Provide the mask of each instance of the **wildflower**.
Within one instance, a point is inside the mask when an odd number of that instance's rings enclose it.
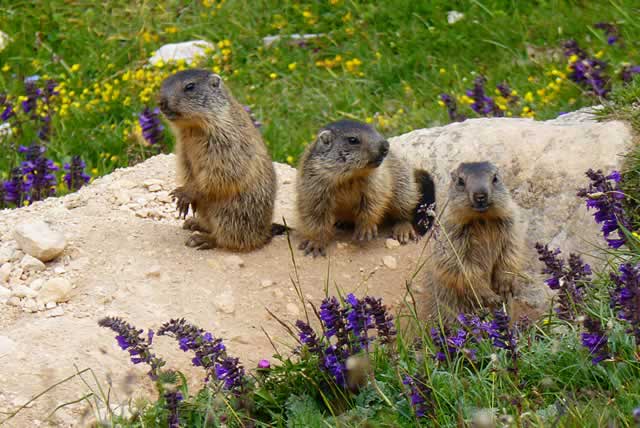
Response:
[[[560,319],[569,320],[573,320],[577,312],[577,307],[582,303],[583,297],[582,289],[586,283],[590,280],[591,270],[590,266],[582,261],[581,257],[572,253],[569,255],[568,266],[565,266],[565,261],[559,257],[561,252],[558,247],[554,251],[549,250],[548,246],[536,243],[535,247],[539,256],[539,260],[546,264],[541,273],[551,275],[545,280],[545,284],[552,290],[559,290],[558,297],[558,307],[556,311]]]
[[[4,109],[0,115],[0,119],[4,122],[8,120],[12,117],[15,116],[15,112],[12,105],[8,103],[4,105]]]
[[[10,68],[9,64],[4,64],[1,70],[6,73],[7,72],[11,69]]]
[[[620,275],[612,273],[609,275],[616,287],[612,292],[611,301],[611,306],[618,311],[617,314],[619,319],[626,321],[630,326],[628,333],[632,334],[636,339],[636,345],[640,347],[640,265],[633,266],[628,263],[624,263],[619,268]]]
[[[182,393],[175,391],[171,391],[164,394],[165,402],[165,407],[169,413],[168,418],[168,428],[180,428],[178,410],[179,404],[183,399]]]
[[[128,352],[131,357],[131,361],[135,364],[143,362],[150,366],[149,376],[153,379],[157,378],[160,368],[165,365],[164,361],[151,352],[151,346],[154,334],[153,330],[148,330],[146,338],[140,336],[144,330],[139,330],[119,317],[105,317],[98,322],[98,326],[109,328],[117,333],[116,339],[120,347]]]
[[[224,382],[224,388],[230,391],[241,389],[244,383],[245,374],[244,369],[240,363],[238,358],[233,358],[228,356],[223,358],[221,362],[215,365],[215,372],[216,376],[219,380]]]
[[[258,362],[258,368],[261,369],[268,369],[271,367],[270,364],[269,360],[263,359]]]
[[[496,88],[501,96],[506,99],[509,104],[514,104],[518,101],[517,92],[512,90],[511,89],[507,83],[508,82],[502,82],[496,86]]]
[[[369,315],[366,309],[366,302],[358,299],[351,293],[347,295],[346,300],[351,307],[347,312],[346,316],[347,322],[347,328],[356,338],[360,339],[360,345],[367,347],[368,345],[367,333],[370,323]]]
[[[152,111],[147,108],[145,108],[143,112],[139,114],[139,124],[142,130],[143,137],[149,145],[154,145],[160,142],[163,138],[163,132],[164,128],[160,121],[159,116],[160,112],[159,108],[156,108]]]
[[[622,68],[619,75],[620,79],[626,84],[630,83],[634,80],[635,75],[640,74],[640,65],[631,66],[627,65],[626,65],[622,67]]]
[[[457,105],[454,99],[449,95],[444,93],[440,95],[440,99],[447,108],[448,113],[451,121],[454,122],[461,122],[467,119],[466,117],[457,111]]]
[[[322,301],[320,308],[320,317],[325,327],[325,337],[330,338],[335,336],[338,340],[338,344],[341,345],[348,343],[348,340],[346,326],[344,322],[340,305],[336,297],[327,297]]]
[[[277,74],[274,72],[273,72],[269,74],[270,80],[271,78],[273,80],[277,78]]]
[[[592,364],[597,364],[603,360],[609,358],[608,339],[605,332],[603,331],[601,322],[588,316],[584,321],[584,325],[586,332],[581,333],[581,339],[583,346],[587,348],[592,356]]]
[[[346,380],[345,376],[346,374],[346,361],[347,355],[342,349],[337,347],[334,345],[330,345],[325,349],[322,364],[325,371],[331,374],[337,385],[341,386],[345,386]]]
[[[619,33],[618,29],[614,24],[602,22],[599,22],[594,25],[595,28],[603,30],[607,38],[607,43],[610,45],[614,45],[618,41],[619,37]]]
[[[640,423],[640,407],[638,407],[633,410],[632,414],[635,422]]]
[[[297,67],[297,63],[293,62],[295,63],[291,63],[288,65],[288,69],[291,71],[294,71]]]
[[[396,333],[393,322],[393,318],[387,311],[380,298],[375,298],[367,295],[364,300],[368,306],[367,311],[373,319],[375,327],[377,331],[377,338],[382,343],[391,343],[392,340]]]
[[[610,247],[615,249],[620,247],[626,242],[626,238],[621,228],[630,229],[630,225],[625,215],[621,200],[625,200],[625,195],[620,188],[620,183],[621,177],[618,171],[613,171],[609,176],[604,176],[601,170],[595,171],[589,169],[586,173],[587,177],[591,180],[588,187],[578,191],[577,196],[585,198],[587,209],[595,208],[594,216],[596,223],[602,224],[601,230],[605,239]],[[613,232],[617,232],[618,238],[609,237]]]
[[[21,168],[14,168],[10,174],[9,180],[5,181],[3,185],[4,195],[4,199],[6,202],[13,203],[16,207],[20,207],[26,202],[30,201],[30,195],[31,183],[25,179]]]
[[[512,363],[510,370],[517,373],[517,364],[518,354],[516,337],[510,325],[510,318],[502,309],[498,308],[493,312],[493,320],[490,325],[489,336],[492,339],[494,347],[507,350]]]
[[[71,72],[76,72],[80,69],[80,65],[78,64],[73,64],[70,69]]]
[[[78,154],[72,157],[71,163],[66,163],[63,168],[68,171],[64,176],[64,180],[68,189],[72,191],[76,191],[80,189],[83,185],[89,182],[90,176],[85,173],[83,169],[87,166]]]
[[[37,99],[41,94],[41,90],[37,87],[35,82],[31,80],[26,80],[24,84],[25,88],[25,96],[21,104],[23,110],[25,114],[30,114],[32,118],[38,118],[35,111],[37,104]]]
[[[302,344],[307,346],[308,350],[312,353],[318,353],[321,348],[317,337],[313,329],[306,323],[300,320],[298,320],[295,325],[298,330],[298,336]]]
[[[27,175],[27,179],[31,182],[31,200],[36,201],[44,199],[49,196],[54,195],[57,182],[56,176],[52,173],[59,169],[52,160],[50,160],[44,157],[40,157],[33,162],[33,166]]]
[[[608,65],[596,57],[592,58],[588,58],[586,52],[581,49],[575,40],[570,40],[564,43],[565,52],[565,56],[576,61],[570,61],[569,70],[569,79],[584,87],[597,96],[602,97],[606,97],[610,91],[609,77],[604,73]]]
[[[410,399],[411,405],[415,412],[416,417],[421,418],[426,416],[432,409],[432,407],[430,403],[432,399],[432,390],[421,377],[405,375],[402,383],[410,388]]]

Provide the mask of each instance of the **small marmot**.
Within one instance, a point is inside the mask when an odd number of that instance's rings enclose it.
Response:
[[[354,223],[354,239],[369,240],[377,236],[379,226],[385,219],[393,222],[392,236],[403,244],[417,237],[413,222],[417,205],[421,200],[421,190],[430,185],[431,193],[427,198],[430,203],[435,199],[433,183],[429,175],[422,171],[416,173],[390,150],[389,142],[372,127],[366,124],[351,120],[343,120],[327,125],[320,130],[315,141],[307,147],[301,158],[298,168],[297,191],[297,209],[300,222],[299,229],[303,237],[300,247],[306,254],[323,255],[334,234],[336,223]]]
[[[160,109],[169,121],[176,136],[177,176],[178,187],[171,193],[176,198],[180,214],[186,218],[190,205],[195,217],[185,220],[184,227],[195,232],[186,242],[187,246],[202,249],[219,247],[237,251],[249,251],[265,245],[273,235],[271,230],[276,191],[276,174],[268,151],[259,132],[252,122],[249,115],[235,99],[218,74],[200,69],[191,69],[174,73],[163,81],[160,93]]]
[[[425,312],[428,318],[442,317],[444,321],[451,321],[461,313],[469,313],[482,306],[492,307],[503,301],[507,302],[513,293],[514,283],[520,271],[523,243],[523,237],[518,222],[518,208],[500,177],[497,167],[489,162],[460,163],[451,174],[452,180],[448,194],[448,200],[440,223],[441,229],[437,244],[425,265],[426,288],[430,298]]]

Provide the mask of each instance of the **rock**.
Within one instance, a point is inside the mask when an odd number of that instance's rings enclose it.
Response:
[[[160,191],[156,193],[156,199],[161,202],[164,203],[173,203],[172,197],[168,194],[170,193],[166,191]]]
[[[0,283],[4,283],[8,282],[12,269],[12,265],[9,263],[4,263],[0,268]]]
[[[158,186],[162,187],[165,183],[165,181],[160,179],[147,179],[143,181],[143,186],[149,189],[153,186]]]
[[[244,260],[238,256],[236,255],[235,255],[224,256],[223,261],[224,265],[228,268],[233,268],[231,269],[237,268],[244,267]]]
[[[129,203],[131,199],[131,195],[126,191],[124,190],[120,190],[115,193],[115,203],[118,205],[123,205]]]
[[[11,294],[11,290],[5,287],[1,286],[0,287],[0,302],[5,302],[10,298]]]
[[[396,269],[397,267],[397,261],[395,257],[393,256],[384,256],[382,260],[383,264],[388,268],[392,270]]]
[[[20,263],[20,267],[22,268],[24,272],[38,272],[44,270],[46,267],[44,263],[38,259],[28,254],[26,254],[22,259]]]
[[[25,312],[37,312],[38,308],[38,305],[35,299],[31,298],[26,298],[23,302],[22,306]]]
[[[54,269],[54,273],[60,275],[66,273],[66,269],[62,266],[56,266]]]
[[[267,36],[263,37],[263,43],[265,47],[270,47],[274,43],[278,41],[284,37],[288,39],[290,44],[304,42],[305,40],[309,40],[317,38],[324,36],[321,32],[320,34],[293,34],[286,36],[277,35]]]
[[[235,311],[235,299],[231,291],[226,291],[216,297],[214,305],[220,311],[226,314],[233,314]]]
[[[162,190],[162,187],[160,185],[156,184],[149,186],[148,189],[151,192],[158,192]]]
[[[44,280],[40,278],[36,279],[34,279],[29,285],[30,288],[35,291],[39,291],[42,287],[44,283]]]
[[[161,274],[161,266],[159,265],[154,265],[146,271],[145,276],[153,278],[160,278]]]
[[[167,44],[159,48],[149,60],[149,61],[153,66],[161,62],[177,61],[181,59],[188,63],[193,62],[196,57],[206,57],[206,50],[210,50],[212,51],[216,48],[210,43],[203,40],[196,40],[187,42]]]
[[[48,311],[47,312],[47,317],[56,317],[63,316],[64,314],[64,310],[62,307],[58,306],[53,309]]]
[[[64,236],[61,232],[52,230],[47,223],[41,220],[24,222],[17,225],[14,229],[14,236],[19,248],[28,254],[44,262],[46,262],[54,259],[64,251],[66,244]]]
[[[0,336],[0,358],[10,354],[16,350],[17,346],[15,342],[13,340],[6,336]]]
[[[260,286],[263,288],[267,288],[272,286],[276,283],[274,281],[266,279],[265,279],[260,282]]]
[[[8,245],[6,246],[0,247],[0,265],[1,265],[8,262],[13,260],[16,249],[15,247]]]
[[[48,309],[52,309],[57,307],[57,304],[54,302],[49,302],[45,304],[45,308]]]
[[[295,317],[300,315],[300,311],[299,307],[295,304],[293,303],[289,303],[286,305],[286,309],[288,313],[288,314]]]
[[[349,244],[344,242],[338,242],[336,245],[337,250],[343,250],[349,247]]]
[[[59,303],[68,301],[72,290],[72,285],[66,278],[53,278],[44,283],[37,297],[39,301],[45,304],[51,302]]]
[[[37,292],[25,285],[19,285],[15,287],[14,287],[12,291],[11,292],[12,295],[21,298],[34,298],[37,294]]]
[[[14,296],[10,298],[9,299],[7,302],[10,306],[20,307],[21,305],[21,303],[20,298]]]
[[[400,247],[400,242],[394,239],[390,238],[385,240],[385,247],[388,249],[394,249]]]
[[[585,204],[576,197],[576,188],[589,185],[585,173],[590,168],[608,171],[621,169],[625,157],[611,154],[627,153],[632,144],[633,136],[629,125],[618,121],[598,122],[588,108],[563,115],[554,120],[540,121],[518,118],[493,118],[471,119],[441,127],[418,130],[390,139],[392,150],[415,166],[430,171],[436,185],[438,203],[444,204],[450,181],[450,172],[462,161],[490,160],[500,168],[503,180],[522,210],[522,218],[526,226],[526,271],[538,279],[539,266],[534,247],[536,242],[548,243],[564,232],[567,238],[561,243],[563,253],[593,253],[593,242],[603,242],[599,229],[592,218],[593,211],[587,212]],[[597,258],[588,261],[598,264]]]

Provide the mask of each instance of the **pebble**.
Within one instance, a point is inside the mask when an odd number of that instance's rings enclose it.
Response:
[[[122,205],[126,204],[130,202],[130,194],[125,191],[121,190],[115,193],[115,201],[117,205]]]
[[[299,316],[300,312],[300,311],[297,305],[293,303],[289,303],[286,305],[286,309],[289,314],[293,316]]]
[[[150,188],[154,186],[158,186],[161,187],[164,183],[164,181],[160,179],[148,179],[144,181],[143,184],[146,188]]]
[[[44,263],[40,260],[34,257],[27,253],[22,259],[20,263],[20,267],[22,268],[24,272],[38,272],[44,270],[46,267]]]
[[[271,280],[267,279],[265,279],[260,282],[260,286],[263,288],[267,288],[272,286],[275,285],[275,282]]]
[[[12,265],[9,263],[4,263],[0,268],[0,283],[4,283],[8,282],[12,269]]]
[[[37,294],[37,292],[25,285],[19,285],[15,287],[14,287],[11,293],[14,296],[21,298],[34,298]]]
[[[9,305],[18,307],[21,305],[20,298],[13,296],[7,302]]]
[[[16,349],[16,344],[13,340],[6,336],[0,336],[0,357],[2,357],[11,353]]]
[[[44,280],[40,278],[37,278],[32,281],[29,286],[32,290],[37,291],[39,291],[42,287],[44,283]]]
[[[228,256],[223,257],[223,262],[227,268],[237,268],[244,267],[244,260],[238,256],[236,255],[232,255]]]
[[[2,246],[4,247],[0,247],[0,265],[1,265],[12,260],[14,256],[14,254],[16,250],[14,247],[10,246]]]
[[[400,242],[394,239],[390,238],[385,240],[385,247],[388,249],[394,249],[400,247]]]
[[[59,275],[62,274],[66,273],[66,269],[62,266],[56,266],[54,269],[54,273],[59,274]]]
[[[161,192],[157,192],[156,197],[157,200],[164,203],[172,203],[173,201],[171,197],[167,191],[159,191]]]
[[[14,229],[13,234],[19,248],[28,254],[44,262],[52,260],[59,256],[64,250],[66,246],[66,240],[61,232],[52,230],[47,223],[41,220],[37,220],[30,222],[24,222],[17,225]]]
[[[11,295],[11,290],[5,287],[1,286],[0,287],[0,301],[5,301],[9,299]]]
[[[215,300],[215,305],[218,310],[226,314],[233,314],[235,311],[235,300],[231,292],[226,292],[217,296]]]
[[[397,261],[395,257],[393,256],[384,256],[382,260],[383,264],[388,268],[392,270],[396,269],[397,267]]]
[[[72,290],[72,285],[66,278],[54,278],[47,281],[42,287],[38,295],[38,300],[44,303],[53,302],[59,303],[68,301]]]
[[[152,278],[160,278],[161,274],[161,266],[159,265],[154,265],[146,271],[145,276]]]
[[[57,307],[57,304],[54,302],[48,302],[47,304],[46,302],[45,308],[48,309],[52,309]]]
[[[24,311],[31,312],[37,312],[38,308],[38,304],[36,303],[35,299],[31,298],[28,298],[23,301],[23,305],[22,306]]]
[[[48,311],[47,312],[47,316],[50,317],[56,317],[63,316],[64,314],[64,310],[62,307],[58,306],[53,309]]]
[[[149,185],[148,190],[151,192],[158,192],[162,190],[162,188],[161,186],[157,184],[154,184],[150,186]]]

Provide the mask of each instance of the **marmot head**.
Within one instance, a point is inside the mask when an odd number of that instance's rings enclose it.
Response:
[[[455,218],[503,217],[509,214],[508,203],[510,199],[510,195],[501,178],[498,169],[493,163],[486,162],[477,162],[461,163],[451,174],[452,181],[449,190],[449,205],[456,211]]]
[[[201,69],[190,69],[175,73],[164,80],[160,90],[159,103],[160,109],[169,121],[174,122],[209,121],[212,115],[217,116],[229,109],[229,99],[227,90],[224,86],[220,76],[207,70]]]
[[[366,124],[351,120],[341,120],[327,125],[320,130],[312,148],[312,157],[316,160],[326,160],[322,166],[337,173],[354,173],[371,171],[380,166],[389,152],[389,142],[372,127]]]

